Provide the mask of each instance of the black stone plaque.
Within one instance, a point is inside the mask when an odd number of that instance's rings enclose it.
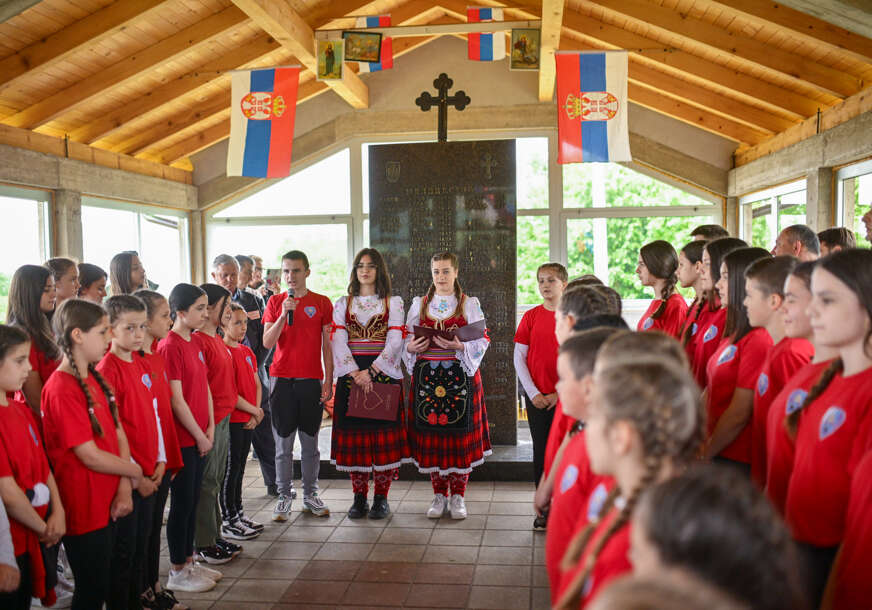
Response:
[[[481,368],[492,442],[496,444],[517,444],[516,382],[512,359],[516,309],[516,194],[515,143],[512,139],[474,142],[427,143],[369,146],[370,241],[384,256],[391,272],[394,293],[403,297],[407,309],[415,296],[423,296],[431,284],[430,259],[435,252],[452,251],[459,257],[459,279],[465,293],[479,298],[484,312],[491,342]]]

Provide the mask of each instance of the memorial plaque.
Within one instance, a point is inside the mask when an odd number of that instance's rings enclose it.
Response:
[[[516,198],[515,143],[512,139],[475,142],[425,143],[369,146],[370,241],[384,256],[391,272],[394,293],[402,297],[407,309],[415,296],[423,296],[431,284],[430,259],[435,252],[453,251],[459,258],[459,280],[466,294],[480,298],[491,342],[481,367],[481,371],[492,441],[496,444],[517,444],[517,419],[515,374],[512,362],[516,296]]]

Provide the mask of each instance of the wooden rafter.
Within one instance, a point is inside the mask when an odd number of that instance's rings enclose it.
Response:
[[[236,6],[244,12],[260,27],[269,34],[296,57],[307,68],[314,73],[317,71],[317,60],[314,53],[315,49],[314,32],[305,20],[295,11],[287,0],[232,0]],[[349,70],[343,70],[342,80],[328,81],[328,85],[353,107],[358,109],[367,108],[369,104],[369,92],[366,86],[355,73]]]
[[[718,26],[700,19],[681,14],[677,10],[659,6],[645,0],[585,0],[586,4],[600,7],[643,24],[657,28],[703,45],[718,52],[783,74],[812,86],[820,91],[836,97],[847,97],[861,90],[863,86],[862,79],[842,71],[820,64],[802,56],[787,52],[757,40],[730,32]]]
[[[43,125],[63,114],[79,107],[95,97],[138,76],[142,71],[158,67],[206,43],[216,36],[245,22],[247,18],[238,8],[229,7],[176,33],[171,36],[92,75],[38,102],[3,120],[8,125],[32,129]]]
[[[138,0],[134,2],[116,2],[101,9],[26,47],[0,60],[0,91],[13,85],[20,79],[38,68],[46,68],[85,47],[93,45],[123,29],[134,20],[145,16],[167,0]]]
[[[550,101],[553,97],[556,74],[556,66],[554,58],[554,52],[559,47],[565,2],[565,0],[543,0],[541,12],[542,23],[541,28],[540,59],[538,87],[538,101]]]

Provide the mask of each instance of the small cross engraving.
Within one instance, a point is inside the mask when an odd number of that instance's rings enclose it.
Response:
[[[493,179],[493,171],[499,164],[491,153],[487,153],[482,157],[481,166],[485,171],[485,175],[486,179],[491,180]]]
[[[453,85],[453,80],[448,77],[445,73],[441,73],[433,83],[438,92],[438,96],[434,97],[428,92],[424,92],[414,101],[423,111],[427,111],[434,105],[438,105],[438,142],[447,142],[447,108],[450,105],[461,111],[470,103],[470,99],[463,90],[457,91],[454,95],[448,96],[447,92]]]

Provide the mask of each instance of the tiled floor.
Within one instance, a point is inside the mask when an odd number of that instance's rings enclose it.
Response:
[[[218,567],[225,576],[215,589],[205,594],[178,594],[179,598],[195,608],[237,609],[296,608],[469,608],[519,610],[549,608],[548,582],[544,567],[544,534],[531,531],[533,485],[528,483],[472,482],[466,494],[469,517],[461,521],[428,519],[424,514],[433,495],[428,481],[394,481],[389,498],[393,514],[386,521],[350,520],[345,515],[353,497],[349,480],[322,480],[322,497],[333,512],[328,519],[300,512],[301,501],[295,501],[290,521],[281,525],[270,520],[274,499],[267,497],[255,462],[249,462],[244,493],[247,514],[267,527],[257,540],[242,543],[245,551],[231,563]]]

